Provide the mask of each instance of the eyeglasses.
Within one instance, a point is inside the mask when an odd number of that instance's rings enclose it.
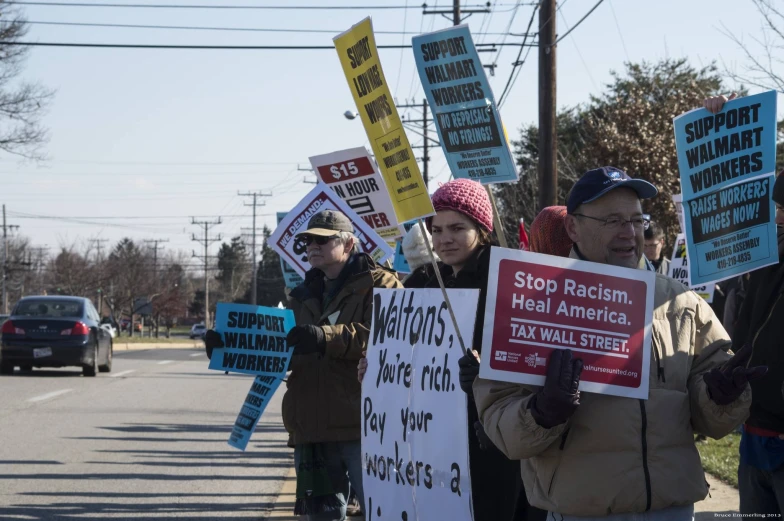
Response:
[[[616,216],[612,216],[605,218],[598,218],[582,214],[575,213],[573,215],[586,218],[600,222],[607,228],[615,230],[620,229],[628,223],[631,223],[634,228],[637,229],[647,230],[650,224],[650,220],[643,216],[633,218],[628,220],[620,218]]]
[[[297,241],[305,246],[309,246],[314,240],[316,244],[322,246],[327,244],[332,239],[336,238],[336,236],[327,237],[321,236],[304,235],[298,238]]]

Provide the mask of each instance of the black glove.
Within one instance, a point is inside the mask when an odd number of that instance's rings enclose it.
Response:
[[[483,426],[479,420],[478,420],[473,423],[476,436],[478,440],[480,449],[484,451],[491,450],[498,450],[493,443],[486,433]]]
[[[768,370],[768,366],[745,367],[751,357],[752,351],[752,344],[747,344],[730,359],[720,366],[714,368],[702,375],[706,384],[709,396],[718,405],[728,405],[740,397],[749,382],[765,374]]]
[[[287,335],[286,339],[288,347],[294,347],[293,355],[303,355],[315,353],[324,353],[326,345],[325,333],[321,327],[309,324],[307,325],[298,325],[291,329]]]
[[[529,407],[536,423],[542,427],[548,429],[566,422],[580,404],[579,400],[580,396],[578,389],[583,363],[582,359],[573,359],[571,349],[557,349],[552,352],[548,361],[546,378],[544,386],[529,402]]]
[[[210,329],[205,332],[204,339],[208,359],[211,359],[212,352],[214,348],[220,348],[224,347],[224,343],[220,334],[216,330]]]
[[[473,398],[473,383],[475,379],[479,374],[480,364],[472,352],[468,352],[458,360],[459,370],[459,380],[461,389],[471,398]]]

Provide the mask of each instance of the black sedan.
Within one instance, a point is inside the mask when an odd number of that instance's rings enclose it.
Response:
[[[22,298],[15,306],[10,316],[0,328],[0,374],[7,375],[13,374],[15,366],[29,372],[34,367],[52,367],[81,366],[84,376],[95,376],[97,372],[110,372],[112,364],[112,340],[109,332],[100,327],[100,316],[89,299],[69,296],[32,296]]]

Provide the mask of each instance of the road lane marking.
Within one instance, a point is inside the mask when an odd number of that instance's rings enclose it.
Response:
[[[204,354],[202,353],[194,353],[196,354],[191,354],[190,357],[196,357],[201,356]]]
[[[65,394],[72,391],[72,389],[64,389],[62,390],[56,391],[35,397],[28,400],[28,402],[37,402]]]
[[[157,363],[157,365],[164,365],[169,364],[173,362],[173,360],[162,360]]]
[[[124,376],[129,374],[135,372],[135,370],[128,370],[110,375],[111,377],[115,378]]]

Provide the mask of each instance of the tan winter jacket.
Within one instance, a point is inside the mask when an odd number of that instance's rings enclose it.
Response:
[[[719,439],[729,433],[747,417],[751,400],[751,390],[748,386],[739,399],[727,406],[718,406],[709,398],[702,374],[729,359],[730,339],[707,303],[679,282],[657,274],[654,301],[649,400],[641,400],[581,392],[581,404],[568,422],[550,429],[541,428],[534,420],[528,408],[530,398],[540,387],[476,379],[474,389],[477,407],[486,431],[497,447],[511,459],[519,459],[527,496],[531,504],[539,508],[566,515],[591,516],[638,512],[692,504],[705,498],[708,491],[699,455],[694,443],[695,432]]]
[[[372,313],[372,294],[374,288],[403,288],[395,274],[379,266],[366,254],[355,254],[340,274],[332,294],[324,294],[323,272],[314,268],[306,274],[305,281],[291,292],[290,305],[298,325],[309,324],[319,325],[325,330],[326,344],[325,354],[312,354],[292,357],[286,392],[283,399],[282,410],[283,422],[294,444],[360,440],[360,417],[361,387],[357,379],[357,364],[363,350],[367,349]]]

